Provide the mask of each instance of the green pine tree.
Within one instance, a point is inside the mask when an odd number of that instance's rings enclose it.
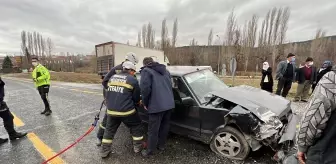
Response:
[[[3,67],[3,69],[5,68],[9,69],[7,68],[12,68],[13,66],[13,64],[9,56],[6,56],[3,61],[2,69]]]

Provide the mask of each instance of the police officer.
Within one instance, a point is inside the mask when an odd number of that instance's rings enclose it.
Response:
[[[32,65],[35,67],[32,73],[32,77],[35,83],[35,87],[37,87],[37,89],[44,103],[45,107],[44,111],[41,112],[41,114],[45,114],[47,116],[51,114],[52,112],[50,108],[50,104],[48,99],[48,95],[50,86],[50,74],[47,68],[46,68],[41,64],[39,62],[37,57],[33,57],[32,60]]]
[[[140,89],[138,81],[134,76],[136,69],[135,65],[131,62],[127,61],[123,63],[123,70],[121,73],[113,75],[110,80],[108,84],[106,95],[107,105],[107,123],[102,142],[101,157],[104,158],[108,156],[111,150],[112,141],[116,132],[118,128],[122,122],[129,128],[132,135],[133,141],[133,149],[135,153],[140,152],[142,148],[143,132],[142,123],[140,118],[135,108],[135,107],[140,101]]]
[[[7,105],[3,100],[5,95],[4,90],[5,83],[2,80],[0,76],[0,116],[3,120],[3,123],[6,130],[9,136],[10,141],[11,140],[15,140],[23,137],[27,135],[27,133],[23,133],[17,132],[16,131],[14,128],[14,123],[13,121],[14,117],[10,111]],[[0,138],[0,144],[2,144],[8,141],[7,137],[6,139]]]
[[[106,104],[106,95],[105,88],[108,88],[108,82],[112,76],[119,73],[123,70],[122,65],[126,60],[132,62],[135,66],[138,62],[138,59],[135,53],[131,52],[128,52],[125,57],[125,61],[114,67],[110,70],[104,78],[102,82],[104,89],[103,93],[105,101]],[[97,146],[101,146],[105,128],[106,124],[107,116],[105,112],[105,114],[103,120],[99,125],[99,127],[97,135],[98,140],[97,145]]]

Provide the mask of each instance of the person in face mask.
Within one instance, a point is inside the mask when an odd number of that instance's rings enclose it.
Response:
[[[294,102],[300,101],[300,100],[304,102],[308,102],[309,94],[310,89],[312,85],[316,83],[316,67],[313,66],[313,59],[310,57],[309,56],[306,60],[306,62],[303,67],[299,68],[296,75],[296,80],[298,83],[298,85],[296,95],[294,99]]]
[[[316,83],[312,85],[312,93],[320,80],[324,75],[332,70],[332,62],[328,60],[327,60],[325,61],[324,62],[322,66],[317,72],[317,76]]]
[[[50,86],[50,74],[47,68],[46,68],[41,64],[39,62],[37,57],[33,57],[32,60],[32,64],[34,67],[34,69],[32,73],[32,77],[34,81],[35,86],[37,89],[44,103],[45,107],[44,111],[41,112],[41,114],[43,114],[47,116],[51,114],[52,112],[50,108],[50,104],[48,99],[48,95]]]
[[[276,78],[278,81],[278,83],[276,93],[277,95],[281,95],[284,97],[286,97],[287,96],[290,89],[291,89],[292,83],[295,79],[295,74],[296,70],[295,63],[295,55],[291,53],[289,53],[286,60],[279,62],[276,72]]]
[[[263,64],[262,75],[261,84],[260,82],[261,89],[262,89],[271,93],[273,92],[273,81],[272,72],[272,68],[270,67],[268,62],[264,62]]]

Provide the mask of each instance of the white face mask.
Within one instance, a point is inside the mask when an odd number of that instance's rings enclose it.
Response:
[[[269,67],[269,63],[268,62],[264,62],[263,65],[263,70],[265,70],[266,71]]]
[[[37,62],[32,62],[33,67],[34,66],[37,66]]]

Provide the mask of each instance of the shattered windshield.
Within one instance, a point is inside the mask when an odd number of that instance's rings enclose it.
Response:
[[[195,94],[202,104],[206,103],[205,97],[208,96],[209,93],[213,91],[225,88],[228,88],[228,86],[214,74],[214,73],[207,69],[200,71],[189,74],[188,74],[184,76],[187,82]]]

